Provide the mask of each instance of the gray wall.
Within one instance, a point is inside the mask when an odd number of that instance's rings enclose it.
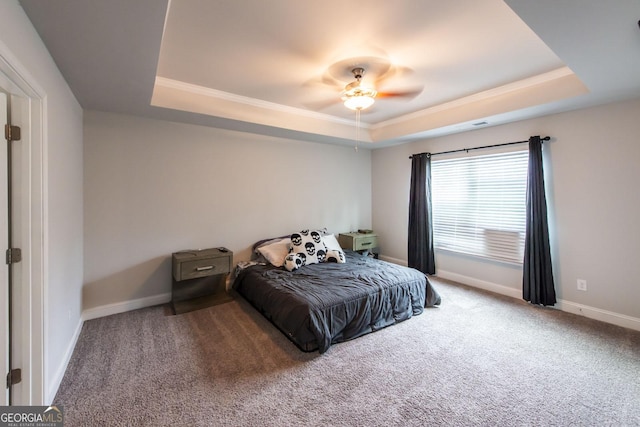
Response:
[[[640,180],[640,146],[637,136],[640,132],[640,98],[630,101],[543,117],[374,151],[372,157],[373,226],[380,234],[383,255],[402,262],[407,260],[407,229],[410,164],[409,155],[426,151],[432,152],[529,139],[530,135],[553,136],[553,141],[544,144],[545,171],[555,277],[560,308],[630,327],[640,328],[640,287],[637,282],[640,275],[640,191],[636,188]],[[521,297],[522,268],[439,251],[436,258],[438,274],[512,296]],[[587,279],[588,292],[576,290],[576,280]]]
[[[234,262],[249,259],[251,245],[257,240],[291,233],[302,228],[326,227],[335,233],[371,226],[371,151],[362,149],[357,152],[347,147],[309,143],[87,110],[84,122],[85,200],[85,270],[82,308],[86,310],[170,293],[171,274],[170,253],[183,249],[225,246],[234,251]]]

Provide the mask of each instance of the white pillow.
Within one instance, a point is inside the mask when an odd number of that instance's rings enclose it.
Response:
[[[323,236],[323,241],[328,251],[334,250],[337,251],[342,251],[342,249],[339,243],[336,238],[334,234],[331,234]]]
[[[286,257],[289,251],[291,244],[291,238],[285,238],[272,243],[260,247],[256,250],[267,259],[270,263],[276,267],[280,267],[283,266]]]

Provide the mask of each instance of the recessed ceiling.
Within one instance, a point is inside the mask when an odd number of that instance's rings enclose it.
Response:
[[[112,0],[89,5],[84,0],[20,1],[84,108],[127,113],[319,142],[352,144],[355,137],[355,114],[340,103],[340,89],[352,80],[351,67],[362,66],[369,71],[362,80],[371,82],[390,67],[393,72],[375,86],[378,91],[413,91],[413,97],[379,99],[361,114],[361,140],[372,148],[474,128],[473,123],[485,122],[489,125],[640,95],[640,82],[615,62],[624,57],[624,67],[639,69],[640,35],[637,27],[640,5],[636,0],[621,0],[605,5],[595,1],[559,5],[553,0],[532,2],[524,0],[460,0],[336,1],[311,2],[246,0],[242,1],[175,0],[168,3],[157,0]],[[609,76],[618,76],[616,83]]]

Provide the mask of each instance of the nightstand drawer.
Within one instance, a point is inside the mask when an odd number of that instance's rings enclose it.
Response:
[[[353,250],[357,251],[371,249],[378,246],[377,240],[377,236],[360,236],[354,239]]]
[[[377,234],[373,233],[357,233],[343,233],[339,234],[338,239],[340,246],[344,249],[355,251],[369,251],[373,249],[378,247],[378,241]]]
[[[174,280],[181,281],[221,274],[228,274],[231,270],[232,259],[233,253],[227,249],[225,253],[218,248],[210,248],[212,249],[192,250],[188,250],[174,253],[172,257],[172,267]]]
[[[229,257],[219,257],[215,258],[212,258],[189,261],[182,262],[180,266],[180,272],[178,280],[185,280],[219,274],[225,274],[230,272]]]

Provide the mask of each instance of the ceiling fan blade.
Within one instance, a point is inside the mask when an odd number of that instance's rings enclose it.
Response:
[[[376,98],[403,98],[412,99],[419,95],[423,90],[422,86],[419,88],[414,88],[405,90],[395,91],[378,91]]]
[[[344,82],[337,79],[325,73],[325,74],[322,75],[321,79],[321,83],[325,84],[326,85],[338,87],[342,88],[344,86]]]
[[[323,75],[310,79],[303,83],[303,87],[310,88],[322,88],[332,90],[341,90],[344,86],[344,82],[339,81],[327,75]]]
[[[373,81],[377,86],[392,78],[399,78],[413,73],[415,71],[408,67],[399,65],[391,64],[387,70],[383,73],[376,76]]]

